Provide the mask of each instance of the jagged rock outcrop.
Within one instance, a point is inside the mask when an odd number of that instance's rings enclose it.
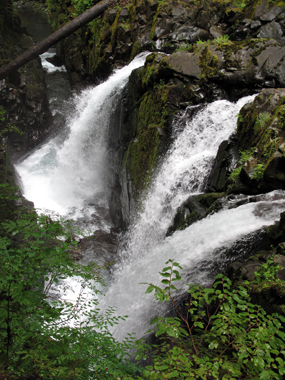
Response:
[[[231,29],[231,36],[236,39],[257,38],[274,38],[284,45],[285,39],[284,35],[285,29],[284,19],[285,15],[285,10],[281,3],[270,4],[265,0],[255,0],[250,2],[243,12],[242,12],[235,17],[237,21],[235,25]]]
[[[230,26],[229,19],[226,15],[227,4],[219,1],[214,1],[202,3],[193,1],[185,0],[178,1],[174,0],[165,2],[158,0],[129,0],[127,6],[123,7],[119,5],[114,9],[110,9],[103,18],[91,24],[67,39],[60,44],[59,53],[63,56],[73,84],[77,87],[81,82],[89,83],[99,78],[106,77],[115,67],[126,63],[142,50],[153,51],[160,51],[171,53],[180,48],[186,48],[197,41],[210,39],[218,37]],[[75,11],[73,7],[61,7],[60,12],[58,7],[54,8],[50,7],[51,16],[57,28],[64,18],[70,18]]]

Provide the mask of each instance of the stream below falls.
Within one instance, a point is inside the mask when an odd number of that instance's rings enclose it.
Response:
[[[237,103],[220,100],[206,106],[191,117],[187,109],[175,118],[173,127],[174,141],[153,177],[151,184],[143,199],[141,211],[131,217],[133,221],[122,239],[115,264],[105,294],[100,300],[102,310],[115,305],[118,315],[128,315],[128,319],[114,328],[113,335],[120,340],[133,331],[140,337],[149,329],[149,321],[156,316],[167,312],[164,305],[154,300],[153,294],[144,294],[147,286],[140,283],[160,283],[159,273],[168,259],[175,259],[183,268],[182,279],[177,291],[182,294],[187,288],[186,284],[196,282],[203,285],[210,285],[215,275],[230,262],[248,255],[255,248],[254,237],[259,236],[262,243],[263,228],[275,222],[285,208],[285,192],[279,191],[256,197],[255,202],[251,202],[251,197],[239,195],[228,200],[220,211],[168,237],[166,233],[174,218],[177,208],[192,194],[202,193],[220,144],[235,131],[237,116],[241,107],[255,97],[241,98]],[[140,54],[128,65],[114,72],[107,81],[95,87],[87,88],[79,94],[71,94],[64,67],[55,68],[44,59],[54,51],[50,51],[42,56],[43,65],[47,71],[47,79],[51,110],[55,121],[61,125],[56,135],[15,165],[22,182],[23,194],[28,200],[33,201],[37,210],[75,220],[88,235],[97,230],[109,231],[112,226],[109,216],[106,189],[108,142],[108,127],[119,97],[116,95],[124,89],[132,70],[143,65],[147,53]],[[69,280],[69,286],[77,286],[75,280]],[[235,256],[227,254],[234,247]]]

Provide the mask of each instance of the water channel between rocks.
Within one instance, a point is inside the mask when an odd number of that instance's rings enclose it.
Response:
[[[110,306],[116,306],[118,315],[129,315],[127,321],[119,325],[114,332],[116,338],[121,339],[129,332],[136,332],[139,337],[149,328],[149,321],[155,316],[165,312],[164,306],[153,300],[152,294],[145,294],[146,286],[139,283],[146,282],[159,283],[159,273],[168,259],[176,259],[184,269],[179,292],[185,291],[185,284],[196,282],[205,285],[209,285],[226,260],[234,260],[238,257],[228,258],[224,253],[239,241],[241,245],[239,256],[249,254],[251,247],[251,237],[264,227],[279,219],[279,215],[285,208],[285,196],[283,191],[276,191],[259,198],[256,203],[246,203],[233,209],[228,202],[222,210],[194,224],[182,231],[177,231],[171,236],[164,238],[177,209],[190,195],[201,193],[220,144],[234,132],[238,112],[243,105],[251,101],[254,97],[245,97],[234,104],[224,100],[213,102],[197,113],[193,119],[188,117],[187,110],[176,119],[176,123],[173,127],[176,137],[163,162],[155,174],[142,206],[142,211],[137,215],[125,236],[118,254],[120,258],[113,268],[113,274],[105,296],[100,302],[103,310]],[[71,95],[64,67],[55,68],[44,60],[52,51],[42,56],[43,65],[47,71],[47,82],[50,107],[56,123],[62,124],[59,133],[15,166],[23,183],[24,196],[34,202],[36,208],[61,215],[79,221],[82,227],[92,233],[97,230],[109,231],[112,226],[108,216],[108,208],[106,194],[106,164],[107,160],[108,128],[118,94],[124,87],[132,70],[143,65],[146,54],[141,55],[133,60],[129,65],[117,71],[105,82],[95,87],[86,89],[79,95]]]

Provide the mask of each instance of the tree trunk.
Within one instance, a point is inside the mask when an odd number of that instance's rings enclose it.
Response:
[[[7,76],[17,70],[17,69],[46,51],[53,45],[63,39],[77,30],[86,24],[102,14],[107,8],[118,0],[104,0],[97,4],[65,25],[45,39],[32,47],[14,60],[9,63],[1,68],[0,69],[0,80],[4,79]]]

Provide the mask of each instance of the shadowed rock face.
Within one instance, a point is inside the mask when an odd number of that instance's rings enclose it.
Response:
[[[0,82],[0,104],[5,110],[5,120],[0,123],[0,128],[4,128],[9,123],[16,126],[24,134],[10,133],[8,143],[13,149],[13,154],[17,156],[39,144],[49,133],[51,125],[51,116],[49,111],[44,72],[42,68],[40,59],[38,58],[27,64],[16,72]],[[8,62],[32,46],[34,42],[32,38],[20,25],[20,20],[14,10],[10,19],[5,18],[4,28],[0,29],[1,53],[1,60],[0,65]],[[6,13],[12,3],[10,0],[5,0],[7,4]]]

